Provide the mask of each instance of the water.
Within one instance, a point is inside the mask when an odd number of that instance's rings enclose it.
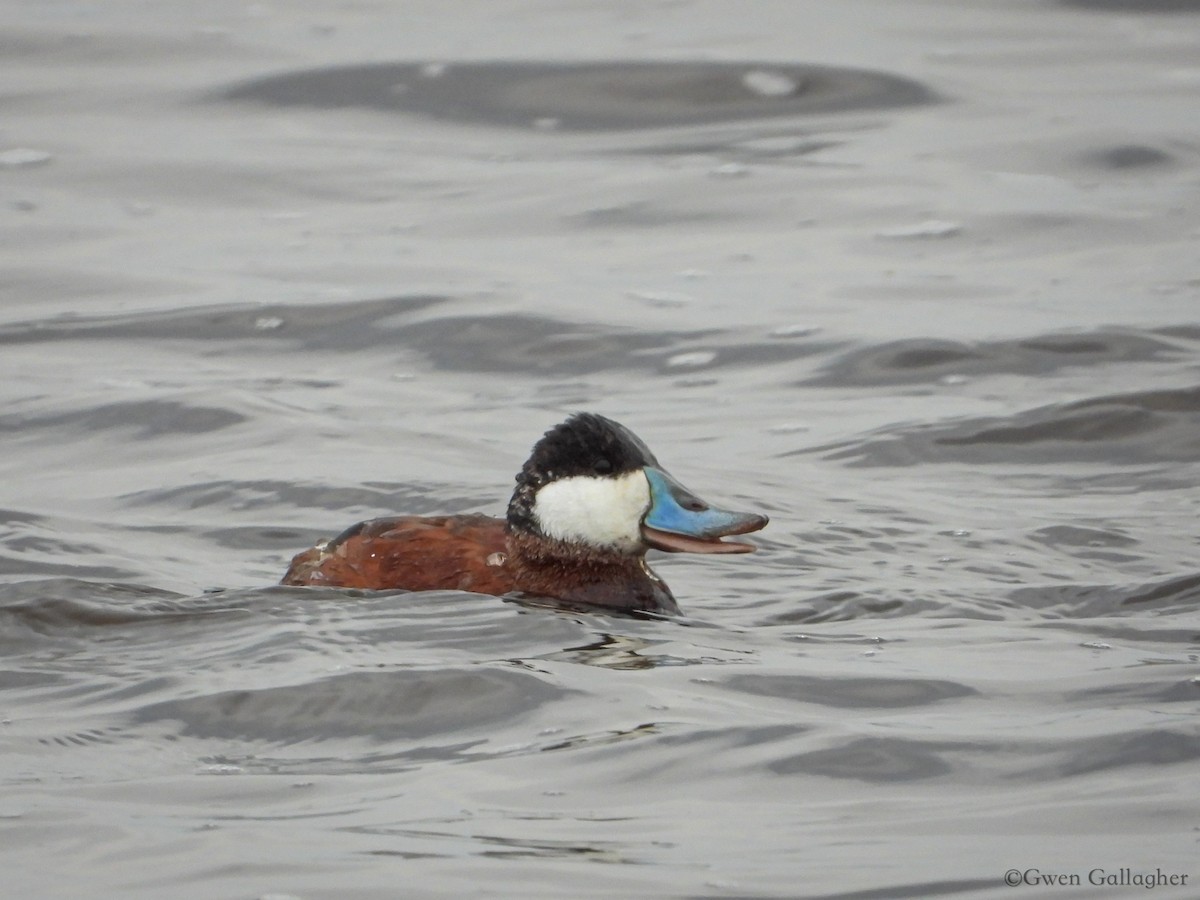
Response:
[[[749,18],[722,4],[483,3],[450,16],[441,4],[104,6],[67,2],[1,10],[0,239],[0,831],[6,897],[376,898],[402,896],[959,897],[1004,894],[1006,870],[1025,874],[1013,896],[1195,897],[1200,826],[1200,552],[1200,269],[1198,4],[886,2],[763,5]],[[289,554],[368,515],[503,510],[513,476],[538,434],[578,408],[610,414],[640,434],[675,475],[708,499],[772,515],[755,557],[657,559],[687,616],[675,621],[569,614],[493,598],[277,588]],[[1130,880],[1158,870],[1175,881],[1149,891]],[[320,103],[269,89],[340,90]]]

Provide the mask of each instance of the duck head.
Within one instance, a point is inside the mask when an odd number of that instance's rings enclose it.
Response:
[[[750,544],[721,540],[725,537],[757,531],[768,523],[766,515],[732,512],[709,505],[683,486],[662,467],[647,446],[623,425],[597,414],[579,413],[552,429],[539,440],[517,478],[517,485],[508,508],[509,529],[603,552],[642,556],[650,548],[673,552],[716,553],[746,553],[756,549]]]

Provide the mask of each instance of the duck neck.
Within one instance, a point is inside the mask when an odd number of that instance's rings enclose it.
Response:
[[[644,553],[631,554],[586,547],[511,530],[507,540],[510,563],[519,571],[526,592],[590,606],[678,614],[679,608],[668,587],[647,565]]]

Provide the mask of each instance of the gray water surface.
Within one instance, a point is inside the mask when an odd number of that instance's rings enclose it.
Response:
[[[502,2],[446,4],[34,4],[0,10],[0,856],[5,896],[28,898],[755,897],[1194,897],[1200,889],[1200,202],[1200,8],[1190,3],[865,1],[848,4],[603,3]],[[653,558],[687,615],[671,620],[567,613],[511,598],[278,588],[290,554],[363,518],[393,513],[502,512],[516,472],[541,431],[584,408],[624,421],[701,497],[772,516],[753,556]]]

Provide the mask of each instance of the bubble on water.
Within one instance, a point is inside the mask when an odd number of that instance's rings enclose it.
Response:
[[[674,355],[667,359],[666,366],[672,368],[696,368],[711,364],[717,357],[717,353],[713,351],[693,351]]]
[[[944,220],[930,219],[918,223],[879,230],[875,233],[877,238],[890,239],[931,239],[952,237],[957,235],[963,230],[960,223]]]
[[[241,766],[230,764],[212,764],[200,767],[197,774],[206,775],[218,775],[222,776],[243,774],[244,770]]]
[[[756,94],[766,97],[780,97],[794,95],[799,91],[801,84],[795,79],[778,72],[756,69],[746,72],[742,77],[742,82],[745,87]]]

